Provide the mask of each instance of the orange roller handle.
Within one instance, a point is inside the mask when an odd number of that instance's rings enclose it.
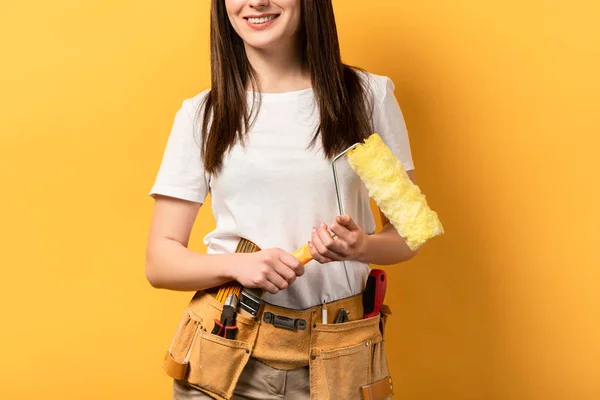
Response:
[[[298,259],[302,264],[305,264],[312,260],[313,258],[310,252],[308,244],[305,244],[304,246],[298,249],[291,254]]]
[[[242,285],[235,281],[232,281],[224,284],[220,287],[216,297],[219,302],[224,303],[228,295],[232,293],[236,294],[239,297],[243,289]],[[308,244],[306,244],[292,253],[293,256],[298,259],[301,263],[305,264],[312,260],[313,258],[310,252]],[[242,238],[239,243],[235,253],[242,253],[258,251],[261,250],[251,242]]]

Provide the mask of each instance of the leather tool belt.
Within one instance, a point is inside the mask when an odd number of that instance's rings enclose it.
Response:
[[[384,305],[378,315],[363,320],[363,306],[361,294],[304,310],[296,310],[263,303],[261,309],[255,317],[238,314],[236,320],[238,331],[234,340],[211,334],[214,322],[221,314],[223,306],[211,293],[198,291],[184,311],[164,361],[165,372],[174,379],[183,381],[216,399],[223,400],[232,398],[234,390],[241,373],[250,357],[255,358],[274,368],[289,370],[306,366],[310,366],[310,395],[312,400],[351,400],[355,399],[374,400],[384,399],[394,394],[386,357],[384,336],[386,320],[391,311]],[[333,323],[340,308],[348,311],[348,322]],[[327,308],[328,324],[322,324],[322,310]]]

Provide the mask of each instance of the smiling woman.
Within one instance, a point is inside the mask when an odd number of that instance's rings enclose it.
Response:
[[[156,199],[148,245],[146,274],[153,287],[198,291],[183,316],[165,360],[165,370],[174,380],[174,399],[224,398],[265,399],[275,398],[314,399],[383,399],[391,393],[391,381],[386,359],[384,337],[386,310],[364,319],[363,295],[371,264],[395,264],[416,256],[390,223],[377,234],[368,192],[348,165],[339,165],[340,197],[347,213],[338,217],[337,193],[331,175],[331,158],[377,131],[414,181],[409,139],[391,80],[342,63],[331,0],[213,0],[211,7],[211,87],[184,102],[175,119],[151,195]],[[186,248],[196,214],[210,192],[217,227],[205,237],[208,254],[196,254]],[[251,317],[240,312],[251,306],[234,293],[224,306],[212,294],[229,281],[266,291],[264,301]],[[303,265],[291,252],[308,243],[312,260]],[[342,326],[333,324],[338,315],[348,315]],[[236,252],[241,248],[256,249],[253,253]]]
[[[262,8],[258,5],[253,6],[249,6],[252,2],[241,0],[229,0],[225,2],[229,19],[236,32],[249,47],[257,49],[260,48],[264,49],[274,46],[281,46],[294,41],[296,35],[300,28],[302,11],[300,0],[292,0],[272,1],[268,8]]]

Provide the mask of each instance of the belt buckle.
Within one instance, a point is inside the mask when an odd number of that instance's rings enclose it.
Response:
[[[270,312],[265,312],[263,316],[263,320],[265,323],[269,323],[277,327],[292,330],[306,330],[306,320],[298,318],[294,319],[282,316],[276,315]]]

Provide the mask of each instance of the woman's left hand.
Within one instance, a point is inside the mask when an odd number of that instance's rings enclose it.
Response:
[[[317,227],[313,227],[312,231],[311,240],[308,244],[313,259],[321,263],[326,263],[334,261],[357,260],[364,254],[368,236],[353,220],[348,214],[336,217],[335,221],[328,227],[324,223]]]

